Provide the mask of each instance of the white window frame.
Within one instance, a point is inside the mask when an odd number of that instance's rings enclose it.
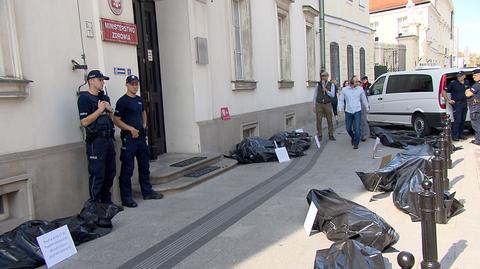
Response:
[[[278,44],[278,61],[279,69],[278,67],[279,77],[279,88],[293,88],[293,82],[291,79],[291,45],[290,16],[289,12],[290,8],[290,4],[294,2],[294,0],[276,0],[277,6],[277,32],[278,36],[277,40]]]
[[[306,69],[307,87],[312,87],[316,86],[316,73],[317,75],[316,66],[316,46],[315,23],[315,18],[319,16],[319,11],[308,5],[303,5],[303,11],[305,19],[305,30],[306,58],[307,56],[306,65]]]
[[[307,62],[307,81],[314,81],[316,76],[316,66],[315,61],[316,57],[315,52],[315,33],[314,26],[311,24],[307,23],[305,29],[306,27],[306,40]]]
[[[0,77],[5,78],[12,78],[21,79],[22,77],[17,37],[16,30],[13,2],[12,0],[0,0]]]
[[[403,35],[407,35],[409,30],[408,27],[409,29],[407,22],[408,24],[408,17],[406,16],[401,17],[397,18],[398,35],[402,34]]]
[[[231,29],[232,61],[232,90],[252,90],[256,88],[256,81],[254,81],[253,68],[252,30],[250,4],[250,0],[231,0]]]
[[[27,84],[33,81],[24,79],[22,72],[16,26],[15,23],[14,0],[0,0],[0,98],[25,97],[29,95],[26,89]]]

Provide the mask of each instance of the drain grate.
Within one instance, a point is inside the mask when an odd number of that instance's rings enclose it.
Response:
[[[191,173],[185,175],[185,177],[200,177],[211,172],[221,168],[218,166],[208,166],[203,168],[202,168],[195,171]]]
[[[172,167],[184,167],[194,163],[198,162],[202,160],[207,159],[207,157],[193,157],[170,165]]]

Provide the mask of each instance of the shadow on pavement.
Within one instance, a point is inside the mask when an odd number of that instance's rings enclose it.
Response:
[[[464,175],[461,175],[457,176],[450,181],[450,187],[452,187],[457,183],[464,178]]]
[[[459,159],[453,162],[452,167],[453,165],[453,169],[454,168],[460,163],[465,160],[463,159],[465,158],[460,158],[462,159]]]
[[[440,263],[443,269],[450,269],[454,262],[466,248],[467,246],[467,240],[461,240],[451,245],[449,249],[445,255],[441,260]]]

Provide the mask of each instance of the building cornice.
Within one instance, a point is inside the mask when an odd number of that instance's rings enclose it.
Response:
[[[358,30],[359,31],[367,33],[372,33],[374,30],[369,27],[362,25],[358,23],[334,16],[326,14],[324,14],[326,22],[334,24],[341,26],[347,27]]]
[[[290,4],[295,2],[295,0],[276,0],[277,6],[277,7],[282,9],[288,11],[289,9]]]
[[[303,5],[303,12],[306,16],[315,17],[319,16],[320,14],[320,12],[311,6],[309,5]]]

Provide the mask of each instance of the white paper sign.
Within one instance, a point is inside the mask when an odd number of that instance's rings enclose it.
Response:
[[[304,129],[296,129],[295,132],[300,133],[304,133]]]
[[[381,143],[380,138],[377,137],[375,141],[375,143],[373,149],[372,158],[375,158],[375,155],[379,145]]]
[[[312,202],[311,201],[309,209],[306,216],[304,224],[304,228],[307,235],[308,236],[310,236],[313,226],[318,210],[314,203]]]
[[[321,145],[320,140],[319,142],[318,136],[315,136],[315,141],[318,149],[320,149]]]
[[[279,160],[279,164],[280,163],[286,162],[291,160],[290,159],[287,151],[285,147],[280,147],[282,148],[276,148],[275,151],[277,158]]]
[[[77,253],[75,246],[70,233],[66,224],[63,226],[36,238],[41,250],[48,268],[64,260]]]

